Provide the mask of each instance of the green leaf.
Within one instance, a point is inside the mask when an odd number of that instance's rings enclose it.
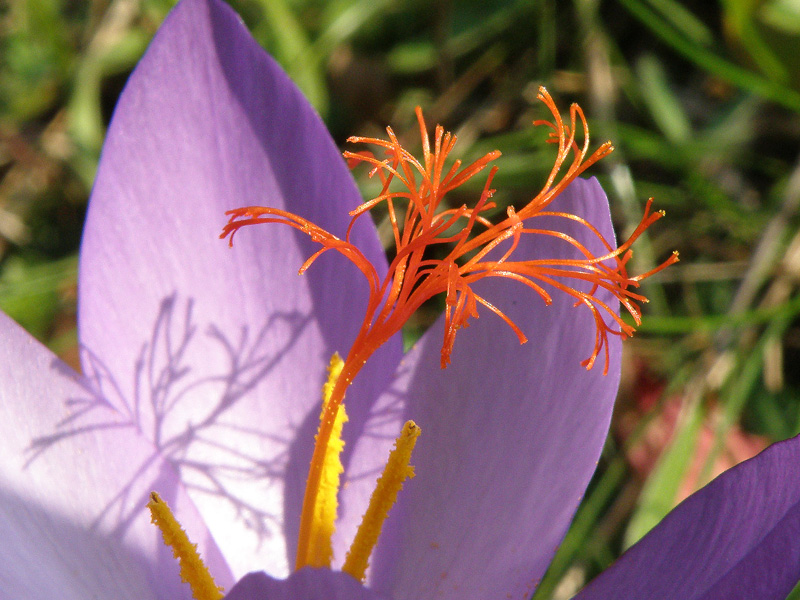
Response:
[[[652,118],[671,143],[681,145],[690,141],[692,133],[691,124],[680,103],[670,89],[662,64],[652,55],[648,54],[642,57],[637,64],[637,72],[640,90],[649,109]]]
[[[666,43],[694,64],[744,90],[749,91],[796,111],[800,112],[800,93],[780,83],[741,67],[731,62],[697,41],[686,36],[684,32],[674,26],[661,15],[656,12],[643,0],[617,0],[634,16]]]
[[[253,31],[254,36],[263,44],[267,46],[274,57],[284,68],[318,112],[323,115],[327,114],[329,100],[321,57],[312,52],[312,44],[305,29],[294,12],[284,0],[260,0],[260,5],[263,9],[264,21],[256,26]]]
[[[655,468],[648,477],[639,499],[638,505],[631,518],[624,536],[624,546],[628,548],[640,539],[664,518],[675,505],[676,496],[693,457],[704,414],[698,402],[685,407],[669,446],[659,459]]]

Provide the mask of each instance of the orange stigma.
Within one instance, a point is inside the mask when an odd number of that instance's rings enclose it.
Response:
[[[458,159],[445,171],[445,162],[456,142],[456,136],[437,125],[432,149],[421,109],[416,110],[422,142],[422,161],[403,148],[391,128],[387,128],[388,139],[352,137],[347,141],[382,147],[386,158],[379,158],[369,151],[343,153],[351,168],[363,162],[373,166],[369,176],[379,175],[383,185],[380,194],[351,211],[352,220],[343,240],[306,219],[282,210],[264,207],[244,207],[227,212],[230,218],[220,237],[229,237],[232,246],[234,234],[244,226],[262,223],[283,223],[304,232],[323,247],[300,267],[301,274],[324,252],[335,249],[346,257],[365,275],[370,293],[364,321],[347,358],[341,380],[341,394],[370,355],[403,326],[412,314],[427,300],[441,293],[445,294],[445,328],[441,354],[441,367],[448,365],[456,334],[477,312],[479,304],[496,314],[513,330],[522,344],[528,338],[501,310],[473,291],[472,284],[485,277],[507,277],[528,286],[550,305],[550,288],[573,297],[576,306],[582,305],[592,312],[596,328],[594,349],[582,365],[591,370],[600,352],[604,353],[606,373],[609,359],[608,336],[630,337],[636,329],[620,317],[614,309],[595,295],[600,288],[609,292],[628,310],[637,326],[641,321],[640,304],[648,299],[632,291],[641,280],[678,261],[677,252],[649,273],[630,277],[625,267],[631,255],[630,246],[649,226],[663,216],[663,212],[651,212],[652,199],[648,201],[642,220],[628,240],[614,249],[593,226],[578,215],[545,210],[555,197],[590,166],[614,150],[608,141],[589,154],[589,132],[584,113],[576,103],[569,108],[569,124],[564,122],[549,93],[541,86],[538,97],[551,111],[553,121],[535,121],[552,129],[548,142],[558,145],[555,163],[542,190],[518,212],[509,206],[505,219],[493,224],[486,213],[495,208],[491,183],[498,167],[492,166],[476,206],[439,209],[444,196],[476,175],[500,155],[499,151],[491,152],[465,167]],[[381,281],[376,269],[350,240],[350,233],[356,220],[380,203],[385,203],[397,250],[386,277]],[[583,258],[514,260],[514,252],[522,235],[556,235],[576,248]],[[559,216],[579,223],[601,242],[607,252],[597,257],[577,240],[561,232],[530,227],[529,219],[538,216]],[[426,256],[426,249],[433,245],[446,245],[450,252],[441,260]],[[507,239],[510,243],[501,257],[489,259],[488,254]],[[588,292],[576,289],[569,282],[588,281],[593,285]],[[577,129],[582,129],[581,144],[576,140]],[[402,185],[397,189],[389,187],[396,179]]]

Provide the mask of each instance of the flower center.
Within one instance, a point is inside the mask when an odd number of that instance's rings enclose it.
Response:
[[[310,467],[301,516],[295,569],[299,569],[305,566],[330,568],[333,555],[331,538],[334,531],[338,504],[337,498],[343,469],[340,458],[344,445],[341,435],[343,425],[347,420],[343,401],[338,404],[328,438],[325,443],[322,431],[333,410],[331,406],[333,393],[344,366],[344,362],[336,352],[330,362],[328,379],[323,388],[323,405],[315,450]],[[370,556],[377,542],[384,522],[405,480],[414,476],[414,470],[409,464],[412,451],[421,430],[413,421],[408,421],[404,426],[373,493],[369,505],[346,557],[342,570],[360,581],[364,579]],[[312,473],[319,474],[312,478]]]
[[[344,470],[340,458],[344,445],[341,434],[347,418],[343,402],[337,403],[327,440],[323,442],[323,427],[334,411],[332,404],[333,392],[340,377],[345,363],[335,352],[328,367],[328,378],[323,388],[323,405],[314,456],[320,447],[321,464],[312,463],[306,489],[299,533],[296,570],[308,566],[318,568],[330,568],[333,556],[332,541],[337,514],[340,477]],[[361,582],[365,579],[370,557],[377,542],[384,523],[406,479],[414,478],[414,468],[409,465],[412,451],[422,430],[412,421],[406,421],[380,477],[344,562],[342,570]],[[182,581],[189,583],[195,600],[218,600],[223,597],[222,588],[218,587],[196,550],[196,544],[192,544],[167,505],[156,492],[152,492],[149,507],[152,521],[161,531],[165,544],[173,549],[173,556],[179,560]],[[311,472],[320,474],[312,480]]]

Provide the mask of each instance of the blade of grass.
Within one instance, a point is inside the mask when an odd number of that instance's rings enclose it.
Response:
[[[683,478],[692,460],[704,414],[701,403],[692,403],[687,406],[668,447],[660,457],[655,468],[648,476],[644,487],[640,495],[638,505],[632,516],[624,535],[624,547],[628,549],[663,519],[675,505],[675,500]]]
[[[731,314],[706,315],[701,317],[681,316],[649,315],[638,328],[638,332],[643,334],[664,335],[678,335],[702,332],[712,332],[726,328],[735,329],[768,323],[776,319],[790,319],[800,314],[800,295],[781,304],[771,307],[753,309]]]
[[[700,67],[742,89],[759,95],[800,113],[800,94],[793,90],[734,64],[707,48],[686,37],[640,0],[618,0],[627,10],[666,43],[686,58]]]
[[[282,64],[295,83],[300,87],[306,97],[322,116],[328,113],[328,95],[321,60],[304,60],[310,54],[311,43],[303,26],[295,14],[284,0],[261,0],[261,5],[265,19],[254,33],[258,40],[270,40],[275,58]]]

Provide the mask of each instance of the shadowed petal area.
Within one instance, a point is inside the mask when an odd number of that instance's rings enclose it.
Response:
[[[3,458],[0,480],[0,577],[3,598],[51,598],[83,600],[88,598],[151,599],[168,600],[191,597],[187,586],[180,584],[177,563],[142,509],[153,486],[163,490],[166,499],[183,514],[183,524],[222,585],[231,584],[231,575],[173,469],[155,453],[155,448],[100,398],[93,396],[82,379],[1,312],[0,317],[0,414],[0,454]],[[93,419],[83,419],[80,432],[76,431],[75,416],[92,407]]]
[[[304,568],[294,573],[286,580],[273,579],[262,572],[255,572],[247,575],[225,596],[226,600],[297,600],[301,598],[305,600],[382,600],[382,597],[367,589],[346,574],[323,569]]]
[[[800,437],[773,445],[755,457],[729,470],[681,503],[656,527],[575,597],[576,600],[606,599],[620,596],[658,600],[708,600],[719,598],[730,600],[784,600],[800,578]]]
[[[405,484],[380,540],[369,581],[372,588],[397,600],[510,598],[522,600],[530,596],[561,541],[592,474],[605,438],[619,379],[621,343],[612,339],[609,375],[603,376],[601,367],[588,372],[579,364],[593,349],[595,330],[589,310],[573,307],[570,300],[554,292],[552,305],[547,308],[538,296],[515,282],[497,278],[484,280],[475,290],[508,314],[531,339],[523,346],[505,324],[487,310],[456,339],[451,366],[442,372],[439,367],[442,320],[433,326],[404,360],[391,392],[385,396],[382,403],[405,402],[405,414],[423,429],[412,460],[417,476]],[[577,180],[552,207],[577,214],[591,222],[613,243],[607,199],[596,180]],[[545,258],[572,256],[572,248],[561,240],[542,235],[523,238],[518,256]],[[542,217],[525,224],[530,227],[556,227],[573,235],[597,252],[602,249],[573,221]]]
[[[125,417],[173,462],[237,575],[258,569],[285,576],[297,529],[297,520],[328,359],[334,350],[346,353],[362,317],[368,291],[360,273],[339,256],[324,256],[300,278],[296,270],[316,248],[305,235],[279,226],[267,226],[237,235],[233,250],[218,238],[228,209],[256,203],[287,209],[343,236],[349,219],[346,212],[361,202],[346,166],[320,119],[277,65],[258,47],[230,7],[216,0],[185,0],[170,14],[126,86],[110,127],[89,209],[81,255],[79,320],[85,370]],[[359,409],[351,410],[351,426],[357,430],[370,400],[377,397],[399,359],[401,348],[398,338],[362,373],[348,396]],[[363,218],[352,236],[381,271],[387,268],[372,223]]]

